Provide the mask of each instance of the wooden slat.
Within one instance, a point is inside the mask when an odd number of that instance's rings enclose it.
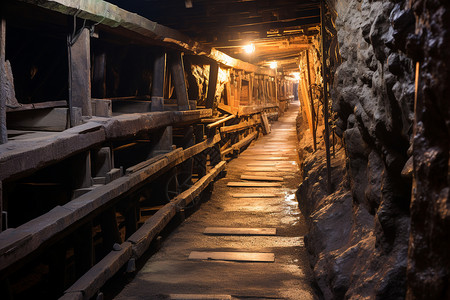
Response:
[[[227,121],[228,121],[235,118],[236,116],[232,114],[230,115],[225,117],[213,123],[207,125],[208,130],[210,128],[216,127],[226,122]]]
[[[234,198],[274,198],[278,197],[278,195],[270,193],[235,193],[230,195]]]
[[[257,162],[253,163],[248,163],[247,166],[250,167],[275,167],[276,165],[275,163],[263,162]]]
[[[274,168],[260,167],[247,167],[249,168],[245,169],[245,172],[275,172],[278,170]]]
[[[236,151],[241,151],[239,150],[249,144],[252,140],[256,138],[258,134],[258,132],[254,132],[250,134],[242,140],[232,146],[233,150]]]
[[[210,295],[202,294],[170,294],[169,297],[170,300],[232,300],[232,296],[230,295],[216,295],[214,294]]]
[[[219,260],[230,261],[253,262],[275,262],[275,257],[274,253],[267,253],[245,252],[221,252],[199,251],[192,251],[189,256],[189,260]]]
[[[232,187],[279,187],[283,186],[279,183],[271,182],[229,182],[227,185],[227,186]]]
[[[245,159],[250,159],[264,161],[273,161],[286,160],[289,158],[280,156],[275,157],[265,156],[254,156],[252,157],[245,157]]]
[[[281,177],[264,176],[246,175],[241,175],[241,179],[244,180],[248,180],[265,181],[283,181],[283,178]]]
[[[276,235],[276,228],[241,228],[219,227],[207,227],[204,231],[203,233],[207,235]]]

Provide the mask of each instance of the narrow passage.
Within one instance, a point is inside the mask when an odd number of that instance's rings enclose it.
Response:
[[[299,211],[295,193],[300,180],[296,149],[296,118],[298,110],[298,104],[292,102],[290,108],[280,120],[272,125],[272,132],[255,142],[237,158],[232,160],[227,166],[227,175],[215,183],[211,199],[169,235],[158,252],[152,256],[132,281],[123,290],[115,299],[315,299],[311,284],[312,276],[302,238],[307,233],[303,217]]]

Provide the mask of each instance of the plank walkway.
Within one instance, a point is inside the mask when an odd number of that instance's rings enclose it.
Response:
[[[298,208],[295,192],[300,181],[300,174],[296,160],[296,140],[295,123],[298,107],[295,102],[281,119],[272,125],[271,134],[264,136],[255,142],[237,158],[231,161],[227,167],[227,176],[215,183],[211,199],[170,234],[164,242],[160,250],[149,259],[132,280],[114,299],[120,300],[127,299],[297,299],[317,299],[311,286],[312,276],[302,238],[306,233],[305,222]],[[242,175],[262,177],[256,168],[269,173],[271,177],[282,178],[277,182],[261,180],[256,181],[242,179]],[[274,234],[251,234],[269,230]]]

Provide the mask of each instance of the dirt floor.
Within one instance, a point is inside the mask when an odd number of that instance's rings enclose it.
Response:
[[[209,201],[202,204],[200,209],[190,216],[165,239],[160,250],[150,258],[130,283],[117,295],[116,299],[310,299],[316,299],[312,286],[312,275],[303,241],[306,230],[304,219],[299,210],[295,194],[301,179],[298,164],[296,129],[295,124],[299,105],[292,102],[289,110],[280,120],[272,125],[272,132],[256,141],[236,159],[231,160],[227,167],[227,176],[215,182],[213,192]],[[207,259],[203,260],[193,260],[188,258],[192,251],[274,253],[274,262],[244,262]],[[208,227],[259,228],[276,228],[276,236],[250,236],[240,235],[213,236],[202,233]],[[279,187],[229,187],[226,183],[248,181],[240,179],[241,175],[283,177]]]

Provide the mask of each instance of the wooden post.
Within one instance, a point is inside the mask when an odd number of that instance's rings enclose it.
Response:
[[[177,97],[178,110],[182,111],[189,110],[189,104],[186,86],[184,72],[183,60],[182,53],[177,53],[171,56],[171,69],[173,80],[174,80],[175,90]]]
[[[213,108],[214,104],[215,96],[216,92],[218,75],[219,69],[219,64],[214,62],[210,64],[210,71],[208,83],[208,89],[206,103],[206,108]]]
[[[329,133],[329,129],[328,118],[329,120],[328,111],[328,92],[327,72],[325,52],[326,52],[325,45],[325,9],[324,0],[322,0],[321,3],[320,13],[321,21],[321,37],[322,59],[322,68],[323,84],[324,106],[325,137],[326,156],[327,174],[327,187],[329,195],[332,191],[331,178],[331,167],[330,148]]]
[[[152,101],[151,106],[151,111],[164,111],[164,87],[166,75],[166,64],[167,56],[165,52],[163,52],[158,54],[154,61],[153,74],[152,92],[151,101]]]
[[[116,215],[116,211],[113,207],[103,212],[100,216],[100,224],[102,233],[103,241],[103,245],[104,255],[112,251],[114,243],[122,244],[122,240],[120,234],[117,223]]]
[[[90,33],[88,28],[83,28],[76,41],[71,41],[71,44],[69,48],[69,62],[70,66],[69,71],[69,97],[71,121],[71,126],[76,126],[81,121],[76,118],[76,108],[81,108],[81,112],[82,116],[92,117],[91,93],[90,70]]]
[[[309,50],[306,50],[307,73],[308,78],[309,90],[310,103],[311,107],[312,121],[313,127],[312,125],[313,133],[312,131],[313,137],[314,151],[318,150],[317,149],[316,137],[315,118],[314,103],[312,95],[311,80],[310,69],[309,54]]]
[[[0,144],[7,143],[8,139],[7,137],[6,116],[6,92],[3,87],[6,78],[5,63],[5,56],[6,34],[6,19],[1,18],[0,23]]]
[[[206,161],[207,157],[205,151],[204,151],[194,156],[194,172],[198,173],[199,178],[205,176],[206,174]],[[197,124],[199,125],[195,125],[194,131],[195,143],[199,143],[204,141],[204,125],[202,124]]]
[[[254,76],[252,72],[250,75],[249,73],[249,83],[248,100],[248,105],[252,105],[253,103],[253,86]]]
[[[150,152],[149,158],[160,154],[169,152],[172,150],[173,140],[173,130],[172,126],[167,126],[167,127],[151,133],[150,137],[150,141],[151,140],[155,141]]]

